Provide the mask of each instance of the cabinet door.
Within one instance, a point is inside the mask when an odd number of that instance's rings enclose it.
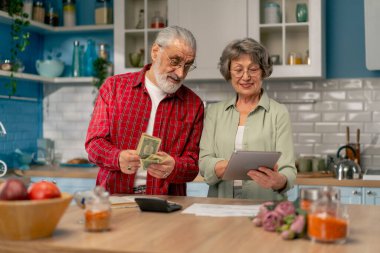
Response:
[[[253,38],[259,41],[267,48],[271,55],[279,55],[280,61],[273,67],[273,72],[270,78],[293,78],[297,77],[301,78],[324,77],[324,60],[323,19],[323,0],[315,0],[301,1],[307,4],[307,8],[308,18],[306,22],[297,22],[296,17],[296,10],[299,0],[248,0],[248,36]],[[279,5],[280,23],[269,23],[265,17],[269,2],[274,2]],[[288,61],[290,55],[295,55],[294,61]],[[309,61],[306,60],[307,52],[309,52]]]
[[[380,189],[376,188],[371,188],[365,187],[363,188],[364,194],[364,202],[365,204],[376,205],[380,205]]]
[[[363,203],[362,198],[362,188],[360,187],[337,187],[340,191],[341,197],[340,195],[341,201],[342,203],[347,204],[361,204]]]
[[[188,75],[187,79],[221,79],[222,77],[218,68],[218,61],[225,46],[230,42],[235,39],[243,38],[247,36],[247,1],[245,0],[179,0],[168,0],[168,17],[169,25],[177,25],[189,29],[194,35],[197,41],[197,51],[196,62],[197,68]]]

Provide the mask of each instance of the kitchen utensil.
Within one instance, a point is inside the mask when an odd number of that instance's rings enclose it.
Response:
[[[356,154],[355,149],[348,145],[344,145],[339,148],[337,152],[337,156],[338,160],[335,167],[335,176],[338,180],[349,179],[357,179],[361,178],[363,173],[361,168],[357,163],[352,160],[348,159],[347,154],[346,155],[343,159],[341,159],[340,154],[341,150],[346,149],[351,149],[351,150],[356,157]]]

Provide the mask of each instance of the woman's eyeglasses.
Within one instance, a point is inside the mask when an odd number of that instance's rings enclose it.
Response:
[[[245,71],[246,70],[240,69],[232,70],[230,71],[233,76],[237,78],[239,78],[243,77],[244,73],[248,73],[246,74],[250,77],[256,76],[260,73],[261,73],[259,66],[258,68],[252,68]]]

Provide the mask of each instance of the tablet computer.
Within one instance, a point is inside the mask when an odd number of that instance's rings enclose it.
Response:
[[[247,176],[247,172],[253,169],[257,169],[260,167],[264,167],[273,168],[277,162],[281,155],[281,152],[256,151],[234,151],[231,156],[226,169],[224,175],[222,179],[227,180],[251,180],[251,178]]]

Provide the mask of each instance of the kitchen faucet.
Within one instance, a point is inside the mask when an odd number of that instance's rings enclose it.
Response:
[[[1,160],[0,161],[0,177],[4,176],[6,174],[7,170],[7,166],[5,162]],[[0,136],[4,136],[6,135],[6,131],[5,128],[1,122],[0,123]]]

